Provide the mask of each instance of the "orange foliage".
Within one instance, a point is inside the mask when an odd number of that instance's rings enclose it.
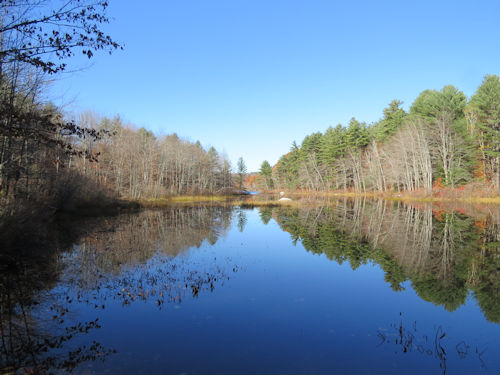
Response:
[[[253,175],[248,175],[244,180],[243,185],[248,188],[255,188],[257,185],[257,181],[259,176],[256,174],[251,174]]]
[[[481,220],[479,221],[475,221],[475,223],[474,223],[476,227],[482,230],[484,230],[486,226],[485,224],[485,220]]]
[[[433,210],[433,214],[436,219],[440,222],[442,222],[442,215],[446,212],[443,210]]]
[[[477,179],[484,181],[486,180],[486,177],[484,169],[484,164],[480,161],[478,161],[474,167],[473,172],[474,177]]]
[[[444,189],[445,187],[442,182],[442,177],[440,177],[434,182],[433,186],[433,190],[436,189]]]

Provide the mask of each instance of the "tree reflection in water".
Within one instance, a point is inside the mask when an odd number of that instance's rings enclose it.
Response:
[[[240,269],[232,260],[218,255],[188,256],[189,249],[215,243],[226,234],[232,224],[241,232],[248,223],[245,210],[231,208],[198,206],[170,208],[76,222],[62,221],[56,231],[53,224],[38,228],[35,236],[26,231],[10,231],[12,238],[1,242],[10,244],[0,252],[0,356],[2,373],[12,373],[22,368],[33,373],[44,373],[54,371],[72,372],[82,362],[106,359],[114,350],[88,338],[100,327],[100,315],[110,304],[127,307],[140,300],[157,310],[212,291]],[[500,215],[498,210],[478,218],[455,211],[446,211],[381,201],[370,202],[342,200],[328,206],[296,209],[291,207],[260,208],[260,216],[265,225],[272,218],[308,251],[324,255],[339,263],[348,262],[353,269],[370,262],[378,263],[385,273],[385,278],[395,292],[402,290],[408,280],[420,297],[451,311],[463,304],[471,290],[487,320],[500,323]],[[422,338],[402,323],[390,327],[389,332],[379,332],[381,340],[399,345],[403,352],[432,350],[433,356],[438,356],[442,369],[446,369],[447,354],[451,347],[442,329],[427,335],[429,346],[420,347]],[[480,361],[483,350],[465,342],[453,343],[459,356],[477,355]],[[84,318],[79,315],[82,310],[88,311]]]
[[[396,202],[352,200],[340,200],[336,205],[298,209],[287,207],[274,208],[271,215],[283,229],[290,233],[294,242],[301,241],[306,250],[326,256],[340,264],[347,260],[353,269],[369,262],[377,263],[385,272],[385,279],[395,291],[403,290],[403,282],[410,280],[414,289],[422,299],[444,307],[451,312],[464,304],[471,290],[488,321],[500,323],[500,207],[492,207],[488,214],[475,218],[456,211],[445,212],[431,207],[421,208]],[[267,221],[268,209],[263,209],[261,215],[263,222]]]
[[[53,228],[37,229],[37,241],[30,241],[30,246],[18,239],[7,241],[12,245],[0,253],[0,373],[13,373],[20,370],[29,373],[44,374],[57,370],[69,373],[82,362],[100,360],[115,352],[112,348],[105,348],[98,342],[85,340],[85,334],[100,328],[98,311],[105,308],[109,298],[126,306],[138,300],[154,304],[160,308],[166,303],[181,303],[186,296],[196,297],[203,291],[210,291],[228,279],[229,272],[237,272],[239,267],[224,259],[210,263],[197,264],[179,255],[193,247],[199,247],[205,241],[213,244],[226,233],[231,223],[232,209],[199,207],[182,207],[63,224],[55,237]],[[96,319],[78,320],[77,307],[83,305],[96,309]]]
[[[2,373],[12,373],[24,367],[23,373],[42,374],[55,369],[70,372],[80,363],[87,361],[103,360],[114,350],[105,348],[96,341],[76,345],[72,344],[80,337],[92,330],[100,328],[98,320],[71,322],[66,322],[66,317],[70,310],[68,302],[59,296],[49,293],[49,289],[53,286],[58,276],[57,272],[50,274],[51,271],[57,271],[55,263],[37,262],[31,262],[19,263],[15,258],[2,253],[2,261],[0,273],[0,325],[1,345],[0,356]],[[52,266],[48,270],[45,266]]]

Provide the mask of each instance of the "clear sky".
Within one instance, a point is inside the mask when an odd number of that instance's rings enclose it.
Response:
[[[160,135],[176,132],[180,136],[226,152],[234,166],[239,156],[243,157],[250,171],[257,171],[264,158],[273,165],[295,139],[299,144],[306,135],[339,123],[346,124],[352,116],[369,123],[379,119],[385,106],[393,99],[403,100],[406,109],[424,89],[441,89],[444,85],[453,84],[470,96],[480,84],[485,74],[500,74],[500,1],[439,1],[426,1],[236,0],[111,0],[108,15],[115,19],[104,29],[126,48],[111,55],[97,54],[88,68],[73,74],[65,74],[51,87],[55,103],[70,103],[67,109],[76,111],[90,109],[107,116],[119,115],[127,121],[151,130]],[[88,63],[82,59],[75,60],[73,67]]]

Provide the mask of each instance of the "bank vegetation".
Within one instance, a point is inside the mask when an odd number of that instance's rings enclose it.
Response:
[[[28,0],[21,2],[8,0],[0,2],[0,219],[21,212],[27,216],[49,215],[59,211],[75,211],[84,207],[125,205],[131,201],[183,195],[204,195],[224,194],[232,190],[231,166],[227,157],[212,148],[205,148],[200,143],[184,139],[175,134],[159,137],[147,130],[124,122],[120,117],[108,118],[97,115],[91,111],[76,114],[67,112],[47,101],[48,83],[57,75],[67,70],[66,61],[79,52],[90,58],[98,51],[112,52],[121,49],[120,45],[102,31],[102,26],[110,21],[106,18],[107,0],[70,0],[59,6],[47,0]]]
[[[394,196],[410,195],[416,197],[442,196],[449,197],[498,196],[500,191],[500,81],[498,75],[487,75],[473,96],[468,99],[463,92],[450,85],[439,90],[425,90],[415,100],[406,112],[402,107],[402,101],[394,100],[383,111],[383,118],[370,125],[352,118],[347,126],[341,125],[330,127],[323,133],[317,132],[306,136],[300,145],[294,141],[289,152],[282,156],[273,167],[266,160],[262,163],[256,185],[264,189],[301,191],[309,193],[331,191],[360,194],[376,193]]]

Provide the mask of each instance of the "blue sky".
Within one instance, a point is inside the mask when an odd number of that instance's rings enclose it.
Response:
[[[452,83],[470,97],[480,84],[485,74],[500,74],[500,1],[408,1],[244,0],[152,0],[141,2],[129,0],[111,0],[108,15],[114,19],[105,30],[126,47],[112,55],[98,53],[87,68],[72,74],[65,74],[52,85],[51,95],[57,104],[66,104],[66,109],[76,111],[90,109],[107,116],[119,115],[127,121],[151,130],[160,135],[176,132],[180,136],[226,152],[235,166],[238,157],[243,156],[249,171],[256,171],[265,158],[273,165],[295,139],[299,144],[306,135],[339,123],[346,124],[352,116],[369,123],[379,119],[385,106],[393,99],[403,100],[406,109],[424,89],[438,89]],[[88,65],[87,61],[79,58],[73,61],[73,68]]]

